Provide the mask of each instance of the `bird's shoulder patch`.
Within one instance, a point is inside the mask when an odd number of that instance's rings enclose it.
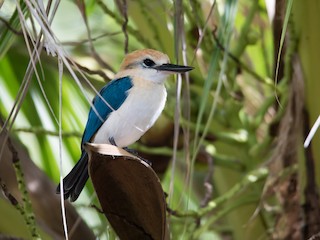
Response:
[[[103,88],[100,92],[101,96],[105,99],[109,99],[109,101],[116,101],[114,102],[110,102],[111,105],[116,109],[122,104],[125,99],[127,95],[127,91],[132,88],[133,84],[131,78],[127,76],[128,77],[125,77],[113,80]]]
[[[89,142],[111,113],[119,108],[126,99],[128,95],[128,91],[132,88],[133,84],[130,77],[124,77],[117,79],[113,80],[103,87],[93,101],[93,105],[90,109],[88,118],[85,130],[83,136],[82,140],[82,144],[86,142]]]

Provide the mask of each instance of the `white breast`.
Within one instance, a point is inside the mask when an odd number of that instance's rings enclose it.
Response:
[[[141,84],[141,82],[136,84],[129,90],[127,98],[120,108],[110,114],[108,118],[97,132],[93,141],[95,143],[110,143],[108,139],[113,138],[118,147],[125,147],[137,141],[155,122],[160,115],[165,105],[167,92],[163,84]]]

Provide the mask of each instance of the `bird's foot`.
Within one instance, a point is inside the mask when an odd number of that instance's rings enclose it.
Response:
[[[122,148],[133,155],[137,156],[138,158],[138,152],[136,150],[128,148],[129,147],[126,147]]]
[[[129,147],[124,147],[123,149],[135,156],[137,157],[148,164],[150,166],[152,166],[152,162],[150,162],[150,161],[139,156],[137,151],[132,149],[127,148]]]
[[[112,137],[111,137],[108,139],[111,145],[117,146],[117,145],[114,138]]]
[[[150,166],[152,166],[152,162],[150,162],[150,161],[139,156],[137,151],[132,149],[127,148],[129,147],[124,147],[123,149],[135,156],[137,157],[148,164]],[[110,144],[115,145],[113,146],[117,146],[117,145],[114,138],[112,137],[110,137],[109,140]]]

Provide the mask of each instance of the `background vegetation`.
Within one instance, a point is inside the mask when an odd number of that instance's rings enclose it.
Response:
[[[319,115],[320,107],[316,97],[320,88],[318,58],[320,52],[319,7],[317,1],[277,1],[272,6],[271,1],[227,0],[222,1],[198,0],[182,1],[156,0],[148,1],[112,0],[62,1],[0,1],[0,108],[1,130],[0,181],[3,194],[0,199],[0,238],[6,236],[27,238],[64,239],[59,196],[55,195],[55,186],[62,175],[67,173],[78,159],[80,152],[79,145],[91,99],[98,90],[113,77],[126,53],[136,49],[151,48],[167,53],[173,63],[191,65],[196,68],[188,75],[167,80],[168,100],[164,113],[154,127],[137,143],[131,147],[150,160],[161,178],[164,191],[168,193],[168,205],[176,213],[167,215],[172,239],[316,239],[320,234],[320,215],[319,198],[320,170],[319,133],[314,136],[309,147],[303,149],[303,143],[313,124]],[[91,204],[99,205],[90,182],[76,203],[66,204],[69,239],[116,239],[115,235],[104,217]],[[63,167],[60,172],[59,161]]]

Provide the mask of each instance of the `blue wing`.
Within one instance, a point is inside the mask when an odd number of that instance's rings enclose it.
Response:
[[[81,147],[85,143],[90,141],[94,135],[102,125],[112,111],[116,110],[120,107],[127,97],[127,92],[133,85],[130,77],[126,77],[117,79],[110,82],[105,86],[101,89],[100,94],[104,99],[111,107],[111,108],[103,101],[99,95],[96,96],[93,102],[93,106],[94,106],[99,115],[96,114],[96,113],[91,106],[88,118],[84,133],[82,138]],[[102,122],[101,118],[104,120]]]

